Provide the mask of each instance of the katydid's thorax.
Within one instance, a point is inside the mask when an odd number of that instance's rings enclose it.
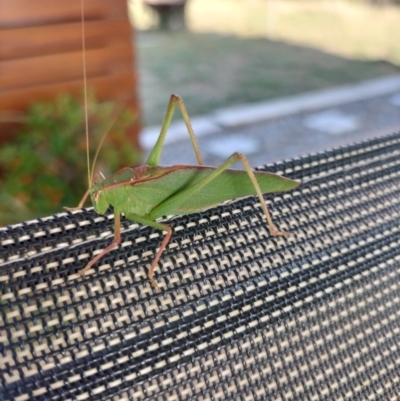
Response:
[[[131,167],[123,168],[116,173],[106,178],[100,175],[96,176],[91,188],[91,197],[95,209],[99,214],[103,214],[111,204],[115,212],[119,213],[123,212],[126,215],[148,216],[152,210],[173,195],[188,183],[188,177],[177,177],[172,180],[164,179],[174,171],[181,170],[189,166],[145,166]]]
[[[143,182],[157,175],[156,171],[159,167],[141,166],[136,167],[128,167],[120,170],[114,174],[106,178],[100,175],[96,176],[91,188],[91,196],[95,211],[101,214],[105,212],[110,205],[113,206],[115,212],[119,213],[122,212],[130,214],[137,214],[144,217],[154,206],[149,200],[136,193],[135,186],[138,182]]]

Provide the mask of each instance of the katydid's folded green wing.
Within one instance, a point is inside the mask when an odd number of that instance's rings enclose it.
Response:
[[[246,171],[238,170],[226,170],[209,182],[193,193],[192,189],[216,169],[211,167],[197,166],[175,166],[169,172],[154,179],[136,183],[133,188],[136,196],[150,202],[155,198],[159,199],[164,198],[148,215],[152,218],[157,218],[166,215],[174,215],[195,213],[230,199],[238,198],[257,194],[255,188]],[[271,173],[263,172],[254,172],[262,192],[267,193],[282,192],[290,190],[298,186],[299,182]]]

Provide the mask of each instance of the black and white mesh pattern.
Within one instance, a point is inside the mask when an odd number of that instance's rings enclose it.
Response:
[[[112,215],[99,216],[91,210],[57,215],[1,229],[0,278],[1,297],[0,328],[1,400],[253,400],[260,399],[283,400],[383,400],[400,399],[400,133],[362,143],[270,166],[266,169],[302,181],[302,185],[293,192],[266,197],[277,227],[296,233],[295,238],[270,237],[257,197],[234,201],[194,215],[164,219],[174,227],[173,237],[157,268],[156,277],[162,290],[158,292],[151,288],[145,274],[163,237],[159,231],[123,220],[122,244],[98,263],[82,278],[75,273],[111,241],[113,233]]]

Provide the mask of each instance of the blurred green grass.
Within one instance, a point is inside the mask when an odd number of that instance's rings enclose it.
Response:
[[[392,6],[376,7],[358,1],[286,0],[190,0],[187,9],[187,20],[190,31],[165,33],[152,30],[156,22],[153,15],[141,6],[141,2],[131,2],[131,9],[135,27],[139,29],[136,38],[144,121],[145,125],[159,124],[162,120],[170,93],[177,93],[183,97],[191,115],[204,114],[221,107],[264,100],[400,72],[400,48],[397,41],[400,36],[400,8]]]

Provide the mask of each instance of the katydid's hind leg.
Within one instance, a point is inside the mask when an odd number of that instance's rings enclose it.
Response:
[[[264,199],[263,195],[254,173],[247,158],[242,154],[238,153],[234,153],[233,157],[241,161],[248,175],[251,180],[256,191],[262,207],[263,211],[268,223],[269,228],[271,235],[276,236],[283,236],[288,237],[293,235],[292,233],[278,230],[272,220],[272,218],[266,203]]]
[[[261,204],[264,213],[268,223],[271,234],[275,236],[281,235],[282,236],[288,236],[292,235],[291,233],[277,230],[272,220],[270,213],[266,204],[261,190],[253,171],[246,157],[239,153],[234,153],[221,165],[196,184],[180,192],[176,195],[169,198],[151,211],[151,214],[156,216],[159,209],[165,208],[167,204],[175,205],[176,199],[179,195],[179,203],[182,204],[187,199],[194,196],[201,191],[202,188],[209,183],[235,163],[241,161],[249,177],[252,182]]]
[[[157,282],[154,278],[154,271],[164,250],[165,250],[171,238],[172,234],[172,228],[165,224],[159,223],[153,220],[134,215],[133,214],[129,215],[125,214],[125,217],[131,220],[139,223],[145,225],[155,228],[161,231],[166,231],[167,233],[164,238],[158,251],[157,252],[155,257],[149,269],[148,276],[150,282],[153,287],[159,289]]]
[[[195,135],[192,126],[189,115],[187,111],[186,107],[181,97],[177,95],[171,95],[171,99],[172,97],[176,103],[177,102],[179,106],[180,110],[191,140],[192,144],[192,146],[196,155],[199,165],[204,165],[203,159],[201,155],[200,149]]]
[[[117,248],[121,241],[120,229],[121,225],[120,218],[120,213],[114,213],[114,238],[113,242],[109,245],[99,254],[91,260],[90,261],[84,268],[78,272],[78,275],[83,276],[88,269],[99,260],[104,256],[116,248]]]
[[[161,153],[167,132],[169,126],[171,122],[174,111],[177,103],[178,104],[190,138],[199,165],[204,165],[203,161],[196,137],[194,133],[186,107],[181,97],[173,94],[170,99],[160,133],[156,143],[150,153],[146,162],[146,165],[153,166],[158,166]]]

